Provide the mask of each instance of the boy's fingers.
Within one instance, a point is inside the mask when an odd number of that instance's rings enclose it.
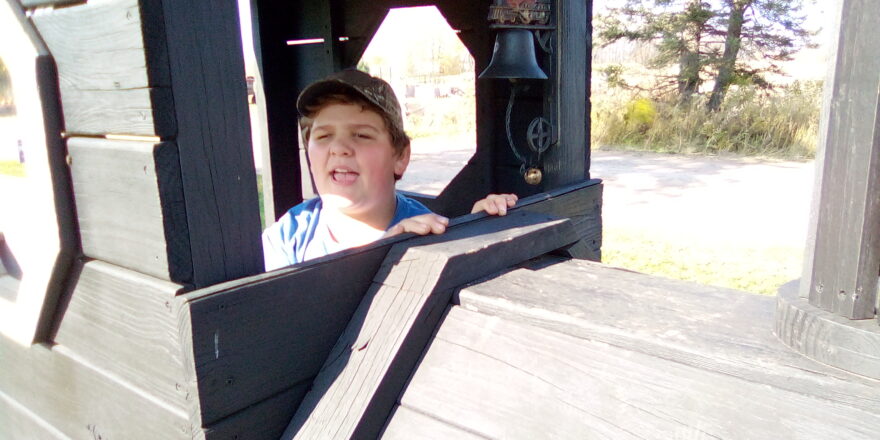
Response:
[[[403,226],[399,223],[398,223],[386,231],[382,238],[385,238],[395,236],[400,234],[404,232]]]
[[[484,208],[483,210],[488,214],[493,215],[497,215],[498,211],[497,207],[493,200],[487,199],[485,203],[484,204]]]
[[[476,213],[484,210],[483,205],[485,204],[485,200],[479,200],[473,205],[471,213]]]
[[[496,208],[497,206],[498,215],[502,216],[506,215],[507,211],[508,201],[506,198],[500,198],[502,199],[497,199],[495,202]]]
[[[412,233],[420,235],[426,235],[430,233],[438,234],[442,234],[445,230],[449,220],[448,218],[434,214],[427,214],[405,219],[387,231],[385,237],[393,236],[402,233]]]
[[[442,234],[445,230],[448,223],[448,219],[444,217],[434,214],[426,216],[424,219],[423,218],[425,226],[429,228],[425,233],[429,232],[433,232],[435,234]]]

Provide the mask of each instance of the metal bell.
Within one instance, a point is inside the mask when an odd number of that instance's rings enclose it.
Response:
[[[537,64],[532,32],[526,29],[503,29],[497,33],[492,58],[486,69],[479,75],[479,79],[488,78],[515,79],[548,79],[546,75]]]

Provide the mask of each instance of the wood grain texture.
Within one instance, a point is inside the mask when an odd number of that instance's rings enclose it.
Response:
[[[374,438],[380,433],[403,387],[448,303],[453,288],[511,265],[572,243],[577,238],[567,221],[520,211],[498,218],[487,219],[450,231],[443,235],[415,238],[392,248],[375,277],[374,283],[361,302],[344,332],[337,342],[282,438]]]
[[[58,325],[53,340],[101,370],[109,373],[137,387],[157,401],[182,413],[189,407],[182,386],[183,364],[177,329],[177,314],[173,304],[175,296],[182,286],[159,280],[94,259],[79,266],[71,278],[72,292],[61,301],[57,317]]]
[[[0,335],[0,357],[3,361],[3,372],[0,376],[0,388],[6,396],[40,417],[57,430],[72,438],[190,439],[193,430],[185,413],[164,405],[138,387],[94,366],[61,345],[50,348],[43,345],[35,345],[26,348]]]
[[[808,393],[818,398],[870,412],[878,404],[877,382],[822,365],[805,358],[782,344],[772,333],[774,326],[774,298],[725,289],[655,277],[584,261],[549,258],[542,261],[461,290],[457,301],[464,308],[643,353],[656,358],[796,393]],[[817,376],[829,387],[816,386]]]
[[[166,44],[177,129],[177,141],[193,267],[193,285],[202,287],[263,272],[263,262],[260,235],[261,229],[255,171],[253,160],[237,2],[233,0],[207,2],[196,0],[160,0]]]
[[[154,23],[144,23],[139,0],[113,0],[77,5],[61,9],[40,11],[33,16],[33,20],[57,62],[66,131],[71,134],[121,134],[173,136],[176,130],[170,93],[170,77],[161,57],[149,57],[144,45],[145,37],[143,29],[148,33],[157,28]],[[146,0],[142,3],[148,8],[155,8],[155,0]],[[157,108],[156,103],[164,108]]]
[[[487,438],[464,430],[420,412],[398,405],[390,417],[380,437],[384,440],[406,440],[410,439],[439,440],[455,439],[468,440],[486,439]]]
[[[819,398],[812,392],[821,385],[837,391],[836,386],[814,376],[811,388],[793,391],[662,358],[593,339],[585,339],[512,320],[451,307],[401,399],[401,405],[486,438],[532,439],[604,438],[627,439],[660,438],[790,438],[813,439],[840,438],[875,439],[878,414],[877,383],[871,389],[875,393],[862,399],[862,406],[849,406]]]
[[[180,297],[187,302],[181,310],[180,330],[188,372],[187,387],[198,403],[194,417],[206,426],[304,381],[310,382],[317,373],[363,296],[389,247],[381,246],[270,273],[189,293]],[[288,409],[286,425],[299,402]],[[340,272],[340,267],[352,269]]]
[[[86,256],[99,259],[162,279],[186,283],[192,280],[192,265],[184,211],[177,149],[175,144],[128,141],[117,141],[89,138],[70,138],[68,142],[68,150],[72,161],[71,170],[83,251]]]
[[[590,107],[589,100],[591,37],[591,2],[572,0],[556,0],[555,5],[556,26],[554,50],[555,74],[548,80],[552,82],[552,94],[557,122],[558,144],[547,151],[544,160],[544,180],[543,187],[548,189],[570,184],[589,178],[590,124]]]
[[[831,104],[820,140],[823,157],[820,196],[814,201],[818,206],[815,247],[807,256],[812,273],[805,278],[811,304],[851,319],[874,318],[877,305],[878,269],[880,265],[880,231],[876,226],[880,221],[880,165],[880,76],[880,39],[864,37],[875,33],[880,26],[880,16],[874,3],[867,0],[845,0],[841,5],[840,35],[836,47],[835,71],[826,87],[831,87]]]
[[[814,360],[854,373],[880,380],[880,328],[873,320],[850,320],[816,307],[797,295],[798,282],[794,281],[785,285],[781,288],[777,297],[775,332],[782,342],[798,352]]]
[[[65,440],[70,438],[48,424],[38,416],[16,402],[1,392],[0,393],[0,435],[0,440],[38,439],[53,440]]]
[[[181,311],[180,330],[187,360],[187,387],[199,402],[196,415],[206,426],[298,383],[314,378],[363,297],[391,246],[412,239],[412,235],[405,234],[358,248],[348,250],[288,268],[221,284],[182,295],[185,304]],[[582,203],[554,202],[557,198],[591,199],[601,189],[596,181],[563,188],[551,193],[524,199],[510,213],[527,208],[534,212],[560,216],[580,211],[567,209]],[[487,216],[482,213],[451,219],[450,232]],[[358,269],[340,271],[339,267]]]
[[[302,399],[308,390],[310,382],[303,382],[229,416],[205,428],[194,436],[194,439],[216,440],[265,439],[277,439],[283,432],[290,420],[290,415]]]
[[[804,248],[804,255],[801,280],[811,280],[815,261],[816,236],[818,228],[821,191],[825,177],[825,141],[829,132],[829,125],[832,119],[831,117],[834,89],[831,85],[836,83],[836,63],[829,60],[838,60],[838,44],[828,44],[826,49],[828,52],[826,70],[823,86],[823,94],[820,108],[818,145],[814,161],[814,178],[813,182],[806,241]],[[828,10],[827,29],[839,30],[842,12],[841,7],[842,3],[837,2],[835,7]],[[801,283],[799,295],[805,298],[809,297],[811,286],[809,282]]]

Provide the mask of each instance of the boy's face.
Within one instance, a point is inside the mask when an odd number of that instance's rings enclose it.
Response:
[[[401,154],[395,154],[390,135],[381,116],[371,110],[364,110],[360,104],[340,104],[327,105],[314,116],[308,143],[310,167],[317,189],[324,203],[338,209],[347,215],[364,220],[369,220],[378,216],[393,215],[395,203],[394,194],[395,174],[402,175],[409,162],[409,148],[405,149]]]

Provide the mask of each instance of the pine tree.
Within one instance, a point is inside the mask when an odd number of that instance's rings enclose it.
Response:
[[[701,74],[708,61],[712,59],[712,50],[705,41],[705,37],[715,31],[710,27],[715,14],[707,3],[696,0],[627,0],[623,6],[609,9],[607,13],[598,17],[596,26],[598,40],[603,47],[622,39],[654,43],[657,52],[648,66],[655,69],[663,69],[674,64],[678,65],[678,72],[674,78],[677,91],[684,100],[697,92],[702,81]]]
[[[717,63],[717,72],[712,93],[708,102],[708,108],[713,111],[719,109],[728,88],[732,83],[743,82],[767,84],[763,74],[768,72],[781,73],[780,62],[791,60],[794,53],[806,46],[812,46],[811,38],[816,34],[803,28],[805,18],[802,12],[803,0],[723,0],[724,8],[723,23],[726,27],[724,49],[722,56]]]
[[[679,96],[684,100],[689,99],[705,81],[714,81],[714,87],[708,105],[713,111],[718,109],[729,86],[735,83],[749,83],[768,86],[764,73],[780,73],[780,62],[790,60],[793,53],[807,45],[814,34],[803,28],[804,18],[801,11],[804,0],[716,0],[710,1],[690,0],[626,0],[622,7],[612,8],[596,19],[596,33],[599,44],[607,45],[622,39],[651,43],[658,52],[648,67],[659,69],[677,66],[675,80]]]

